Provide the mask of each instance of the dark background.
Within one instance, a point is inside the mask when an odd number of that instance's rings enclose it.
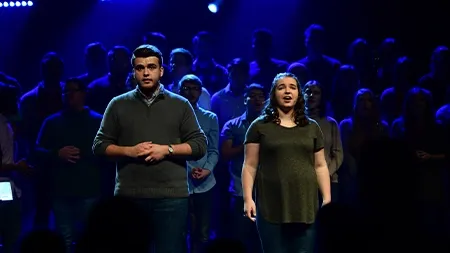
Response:
[[[143,32],[154,31],[165,33],[172,48],[179,47],[191,48],[191,39],[198,31],[207,30],[214,34],[217,44],[216,59],[224,65],[233,58],[240,57],[251,59],[251,32],[257,28],[267,28],[272,30],[275,36],[275,57],[293,61],[304,57],[303,30],[312,23],[322,24],[327,30],[328,36],[327,54],[340,59],[344,64],[348,44],[356,38],[365,37],[375,49],[385,37],[395,37],[400,41],[403,53],[414,58],[418,68],[418,76],[426,72],[431,51],[438,45],[448,45],[449,39],[446,28],[448,9],[444,1],[431,0],[424,2],[373,0],[279,0],[275,1],[261,0],[224,0],[218,14],[210,14],[207,7],[209,0],[112,0],[105,2],[94,0],[37,0],[32,7],[18,7],[0,8],[0,70],[17,78],[25,89],[33,87],[39,80],[39,63],[42,56],[48,51],[56,51],[64,58],[66,66],[66,77],[84,73],[83,49],[90,42],[101,41],[108,49],[115,45],[125,45],[132,50],[140,43]]]

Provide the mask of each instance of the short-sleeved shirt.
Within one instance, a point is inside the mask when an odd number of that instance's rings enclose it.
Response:
[[[262,116],[251,124],[247,132],[245,144],[254,143],[260,143],[259,154],[259,165],[256,177],[256,202],[259,214],[267,221],[273,223],[301,223],[310,224],[314,223],[319,205],[318,200],[318,187],[317,178],[315,170],[315,153],[324,148],[324,140],[322,132],[316,121],[309,119],[309,123],[305,126],[297,126],[290,128],[284,127],[273,122],[267,122]]]
[[[233,119],[228,121],[224,126],[222,130],[221,136],[223,141],[228,140],[232,140],[233,146],[238,146],[243,144],[245,140],[245,136],[248,128],[251,122],[247,117],[246,111],[244,114],[239,117]],[[230,160],[228,164],[228,168],[230,173],[231,178],[230,179],[229,192],[235,196],[243,196],[242,186],[241,181],[241,177],[242,167],[244,160],[244,151],[239,155]]]

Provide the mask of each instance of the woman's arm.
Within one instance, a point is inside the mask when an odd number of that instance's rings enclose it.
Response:
[[[320,191],[322,196],[323,202],[323,204],[327,204],[331,202],[331,190],[329,173],[325,157],[324,149],[320,149],[322,150],[315,152],[314,157],[315,155],[315,169],[317,177],[317,179]]]
[[[341,136],[337,122],[333,119],[328,122],[331,124],[331,134],[332,138],[331,151],[331,157],[330,161],[329,172],[330,176],[334,175],[340,167],[342,165],[343,159],[343,148],[341,138]]]
[[[260,143],[249,143],[245,145],[245,154],[242,172],[241,179],[242,180],[243,194],[244,201],[252,200],[254,183],[259,162],[259,153]]]

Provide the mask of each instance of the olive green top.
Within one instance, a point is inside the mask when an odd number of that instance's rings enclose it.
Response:
[[[256,202],[258,213],[267,221],[273,223],[301,223],[310,224],[314,223],[317,211],[319,206],[318,199],[318,186],[315,168],[315,159],[314,154],[324,148],[324,143],[322,131],[316,121],[309,119],[309,124],[303,127],[297,126],[289,128],[279,125],[273,122],[266,122],[262,116],[251,124],[247,132],[245,144],[252,143],[260,143],[259,156],[259,165],[256,177]]]

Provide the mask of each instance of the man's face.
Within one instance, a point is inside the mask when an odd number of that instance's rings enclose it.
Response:
[[[170,57],[170,63],[171,73],[174,78],[181,78],[191,72],[191,67],[192,63],[187,62],[187,58],[180,54],[175,54]]]
[[[266,97],[263,90],[254,88],[249,91],[246,98],[246,103],[248,110],[255,113],[259,113],[263,110],[264,106],[264,103],[266,99]]]
[[[82,106],[84,106],[85,96],[85,91],[82,90],[77,83],[72,82],[68,82],[70,83],[67,83],[63,86],[62,97],[65,104],[70,108],[76,108]]]
[[[188,99],[191,104],[196,104],[198,101],[202,92],[202,87],[199,85],[195,83],[191,82],[184,82],[180,88],[180,95],[181,95],[187,99]]]
[[[157,57],[152,56],[144,58],[139,57],[134,59],[134,76],[137,83],[141,88],[148,89],[154,89],[158,86],[160,79],[163,75],[164,71],[163,67],[161,66]]]

